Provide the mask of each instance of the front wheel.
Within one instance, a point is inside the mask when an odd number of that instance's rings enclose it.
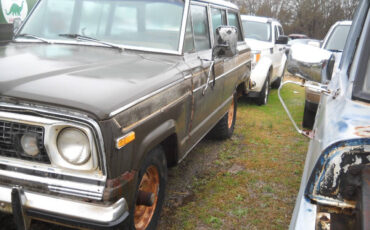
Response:
[[[165,188],[167,180],[167,165],[165,155],[162,147],[158,147],[149,152],[139,172],[137,185],[133,207],[132,215],[131,217],[132,229],[141,230],[150,230],[155,229],[159,218],[165,195]]]
[[[216,125],[212,130],[211,132],[211,136],[216,139],[225,139],[230,138],[233,134],[234,129],[235,125],[237,108],[237,97],[236,92],[233,96],[233,98],[228,110],[228,111],[224,116]]]
[[[268,101],[269,91],[270,91],[269,86],[269,78],[267,77],[265,81],[264,85],[259,95],[259,96],[256,100],[257,104],[260,105],[266,105]]]

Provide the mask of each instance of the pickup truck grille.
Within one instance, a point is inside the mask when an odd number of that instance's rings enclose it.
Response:
[[[50,160],[47,154],[43,143],[44,141],[44,129],[43,127],[14,122],[4,121],[0,120],[0,156],[20,159],[43,163],[50,163]],[[21,147],[20,140],[23,134],[27,134],[26,133],[35,135],[37,140],[37,144],[39,149],[39,153],[35,156],[31,156],[26,154]]]

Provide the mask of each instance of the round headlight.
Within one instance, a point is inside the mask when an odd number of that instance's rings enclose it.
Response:
[[[20,140],[23,151],[28,155],[33,157],[39,154],[39,150],[37,142],[37,138],[35,135],[29,134],[24,134],[23,136],[22,134],[21,140]]]
[[[89,140],[85,133],[78,129],[74,128],[64,128],[59,134],[57,139],[57,143],[58,149],[62,157],[68,162],[75,165],[80,165],[85,163],[89,160],[91,156],[90,145]]]

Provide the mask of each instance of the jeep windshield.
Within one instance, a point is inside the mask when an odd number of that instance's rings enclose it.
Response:
[[[102,41],[111,44],[115,44],[126,48],[150,50],[179,51],[180,36],[184,7],[184,1],[180,0],[160,0],[156,1],[146,0],[41,0],[18,34],[25,34],[55,42],[68,43],[73,42],[83,44],[89,41],[74,39],[70,36],[61,36],[59,35],[72,34],[91,38],[99,41],[102,46]],[[94,45],[100,44],[95,41]],[[32,39],[30,36],[26,39]]]
[[[344,48],[347,38],[351,25],[339,25],[337,26],[336,26],[325,45],[324,49],[331,51],[338,52],[342,52]]]
[[[243,20],[244,37],[247,38],[254,39],[262,41],[271,41],[271,35],[270,30],[271,32],[270,25],[271,27],[270,23],[266,23],[260,22],[251,21]]]

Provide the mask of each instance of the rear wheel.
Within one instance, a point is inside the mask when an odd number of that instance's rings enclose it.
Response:
[[[226,139],[231,137],[233,133],[235,125],[237,108],[237,97],[236,92],[233,97],[233,99],[229,107],[228,111],[224,116],[216,125],[212,130],[211,132],[211,136],[216,139]]]
[[[155,229],[157,224],[164,199],[165,193],[165,187],[167,180],[167,165],[165,155],[163,150],[160,146],[149,152],[149,153],[142,166],[139,172],[138,179],[138,183],[137,187],[133,206],[132,217],[133,229],[140,230],[151,229]]]

